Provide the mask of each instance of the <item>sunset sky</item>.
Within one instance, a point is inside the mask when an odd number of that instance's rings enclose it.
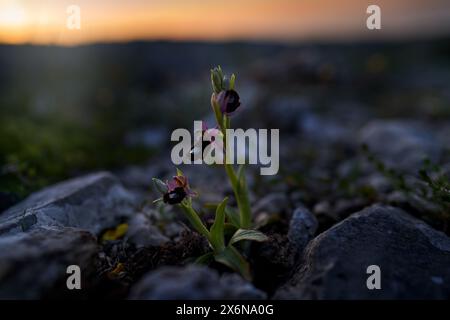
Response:
[[[324,40],[351,41],[357,38],[409,38],[417,36],[448,34],[450,30],[450,0],[276,0],[106,0],[0,0],[0,43],[32,43],[69,45],[83,43],[157,39],[188,40],[230,40],[239,39],[293,41],[302,40]],[[382,31],[368,31],[364,23],[367,17],[366,9],[369,4],[378,4],[382,11]],[[66,28],[67,7],[73,3],[81,8],[81,30],[70,30]]]

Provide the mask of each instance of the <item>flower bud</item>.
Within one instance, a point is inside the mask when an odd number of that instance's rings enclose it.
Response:
[[[213,90],[216,93],[218,93],[223,90],[223,82],[224,78],[223,73],[220,67],[220,66],[211,70],[211,79]]]
[[[221,91],[217,96],[216,94],[215,98],[220,107],[222,113],[227,115],[231,115],[233,113],[238,109],[241,104],[240,102],[240,98],[237,92],[233,90],[227,90],[225,91]]]

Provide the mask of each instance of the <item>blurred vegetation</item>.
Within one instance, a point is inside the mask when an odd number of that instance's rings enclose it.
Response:
[[[30,193],[47,185],[92,170],[120,167],[128,163],[140,163],[149,159],[153,151],[142,146],[129,146],[123,143],[124,133],[130,124],[117,120],[120,116],[114,107],[107,112],[92,103],[93,111],[81,110],[82,117],[76,116],[74,111],[69,108],[57,108],[42,111],[37,108],[34,96],[25,88],[14,82],[14,88],[0,98],[1,111],[0,116],[0,192],[14,195],[17,200],[24,197]]]
[[[439,223],[442,230],[447,233],[450,231],[450,178],[447,172],[439,165],[431,162],[429,159],[425,159],[420,169],[416,172],[405,173],[388,167],[377,157],[370,151],[367,145],[363,145],[362,150],[371,164],[375,167],[377,171],[385,176],[392,185],[394,189],[402,193],[410,201],[415,201],[422,209],[420,213],[425,217],[422,218],[429,219],[434,224]],[[412,182],[407,179],[408,175],[416,177]]]
[[[156,151],[163,149],[170,141],[169,136],[159,145],[145,145],[145,131],[161,128],[164,135],[174,128],[192,126],[192,121],[209,112],[209,87],[204,85],[208,83],[210,65],[219,61],[223,63],[231,59],[248,60],[253,56],[251,50],[270,53],[271,46],[262,50],[256,46],[230,45],[228,53],[224,56],[221,45],[155,42],[149,43],[136,42],[127,44],[92,45],[69,48],[46,46],[0,46],[0,208],[10,205],[10,200],[1,197],[14,197],[14,202],[34,191],[52,183],[93,170],[112,170],[126,166],[148,162]]]
[[[60,118],[40,119],[25,117],[21,113],[11,112],[3,115],[0,119],[0,166],[0,191],[10,192],[22,197],[33,191],[49,184],[86,171],[102,168],[112,168],[124,165],[128,163],[138,163],[147,160],[153,151],[146,148],[137,146],[131,147],[114,141],[120,141],[122,138],[119,132],[110,131],[95,125],[84,127],[79,124]]]
[[[54,182],[95,170],[112,170],[125,166],[150,161],[152,156],[169,146],[169,136],[164,145],[150,146],[138,143],[129,143],[129,134],[162,127],[169,134],[172,129],[180,127],[190,128],[193,119],[202,119],[209,112],[209,68],[218,64],[233,72],[239,72],[239,86],[243,86],[243,112],[236,121],[235,126],[278,127],[279,122],[283,133],[295,132],[297,124],[288,111],[284,115],[276,110],[288,96],[302,99],[320,115],[334,117],[338,114],[362,113],[363,117],[418,118],[440,124],[450,119],[448,88],[448,71],[450,67],[448,38],[441,41],[391,44],[320,44],[288,45],[264,43],[201,43],[139,42],[124,44],[103,44],[66,48],[47,46],[0,46],[0,204],[2,193],[11,193],[21,198],[36,190]],[[368,188],[363,190],[354,186],[356,171],[339,181],[340,188],[350,197],[359,196],[374,198],[374,191]],[[291,178],[305,190],[307,184],[317,184],[318,178],[304,176],[288,167],[282,175]],[[314,169],[321,160],[315,146],[310,154],[301,154],[297,157]],[[345,159],[348,155],[345,149],[341,158]]]

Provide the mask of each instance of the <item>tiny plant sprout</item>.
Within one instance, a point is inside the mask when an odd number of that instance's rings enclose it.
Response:
[[[252,228],[251,210],[249,200],[244,168],[243,164],[237,170],[225,161],[224,166],[237,203],[237,209],[227,206],[228,198],[224,198],[215,208],[215,218],[212,226],[208,229],[192,205],[192,199],[198,195],[189,186],[188,178],[177,167],[177,174],[165,182],[153,177],[154,188],[162,195],[157,201],[162,201],[166,204],[180,207],[193,228],[208,240],[211,251],[197,259],[198,263],[209,263],[214,260],[225,265],[250,280],[251,276],[249,265],[238,249],[247,247],[237,245],[242,241],[266,241],[267,237],[262,233]],[[211,70],[211,80],[213,92],[211,98],[211,103],[217,123],[217,128],[208,130],[205,124],[202,127],[202,132],[209,131],[212,137],[220,135],[222,143],[221,149],[226,151],[227,143],[225,137],[226,130],[230,128],[230,117],[241,105],[239,94],[235,90],[236,77],[234,74],[229,78],[224,75],[222,70],[220,66]],[[211,139],[211,142],[198,141],[192,149],[190,155],[193,159],[207,147],[209,143],[215,143],[215,139]]]

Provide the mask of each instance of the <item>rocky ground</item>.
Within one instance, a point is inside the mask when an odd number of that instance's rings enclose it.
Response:
[[[171,177],[172,167],[161,160],[147,166],[125,168],[115,174],[98,172],[56,184],[33,194],[0,215],[0,298],[38,298],[65,297],[88,298],[97,297],[143,299],[358,299],[434,298],[445,299],[450,297],[450,244],[446,203],[440,204],[419,193],[396,188],[389,175],[376,169],[370,159],[364,160],[363,150],[360,155],[335,165],[337,170],[347,173],[353,164],[361,162],[361,171],[351,183],[358,189],[355,194],[345,195],[338,184],[323,180],[323,185],[315,182],[317,190],[303,187],[291,175],[284,175],[281,181],[262,181],[256,170],[249,173],[255,222],[270,238],[269,242],[252,245],[246,254],[251,264],[254,277],[251,284],[217,264],[208,267],[192,265],[192,260],[207,250],[205,240],[191,230],[177,209],[151,204],[156,195],[150,188],[151,177]],[[441,140],[428,138],[428,133],[411,123],[376,120],[370,122],[359,131],[359,136],[379,158],[400,170],[418,165],[416,157],[419,151],[439,157],[444,157]],[[205,221],[211,221],[211,214],[202,204],[215,201],[231,191],[224,181],[220,168],[199,166],[186,168],[185,173],[190,177],[192,186],[201,194],[199,209],[203,211]],[[65,286],[66,268],[72,264],[80,265],[82,272],[82,290],[68,291]],[[368,290],[366,286],[368,265],[379,265],[382,272],[382,290]],[[424,182],[413,175],[407,175],[405,184],[428,188]],[[328,150],[325,143],[321,161],[325,161]],[[285,161],[293,155],[288,152],[282,156]]]
[[[275,176],[260,176],[258,168],[250,167],[247,172],[254,222],[269,238],[268,242],[251,244],[244,253],[251,265],[253,279],[250,283],[221,265],[199,266],[192,262],[209,249],[206,241],[192,230],[177,208],[151,203],[157,196],[151,185],[152,176],[167,180],[175,173],[167,146],[169,129],[161,126],[163,121],[147,130],[137,129],[126,135],[125,143],[141,143],[161,146],[159,152],[146,164],[126,165],[106,171],[76,174],[74,178],[40,189],[19,202],[6,193],[0,193],[0,202],[5,209],[0,215],[0,298],[226,299],[450,299],[450,192],[449,67],[436,58],[437,53],[426,46],[419,46],[405,57],[402,50],[386,48],[345,49],[345,54],[337,48],[310,48],[278,50],[267,48],[265,55],[240,69],[239,88],[245,105],[232,121],[234,127],[279,128],[281,133],[280,172]],[[200,196],[195,205],[206,223],[212,223],[213,213],[207,204],[216,203],[226,195],[233,196],[222,168],[202,166],[181,167]],[[82,290],[66,290],[66,267],[73,264],[79,265],[82,271]],[[381,270],[381,290],[367,290],[367,268],[377,264]],[[201,92],[208,112],[209,87]],[[185,127],[192,125],[192,115],[183,115]],[[156,101],[164,107],[164,102],[175,98],[166,96]]]

